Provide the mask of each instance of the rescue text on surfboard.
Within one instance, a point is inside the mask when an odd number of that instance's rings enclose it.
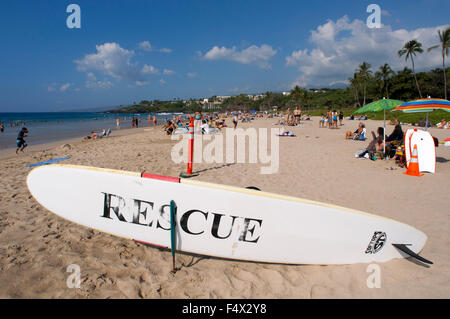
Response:
[[[244,242],[253,243],[257,243],[260,238],[262,224],[263,220],[259,219],[208,212],[197,209],[189,209],[181,214],[179,221],[181,230],[190,235],[198,236],[204,234],[206,228],[215,239],[225,239],[232,238],[233,231],[238,231],[241,229],[238,240]],[[166,204],[156,206],[154,202],[130,198],[128,199],[121,196],[102,192],[104,201],[103,210],[101,217],[111,219],[117,219],[118,221],[169,231],[170,227],[169,213],[170,205]],[[204,220],[203,229],[191,229],[189,225],[189,218],[201,218]],[[225,232],[224,228],[223,224],[227,225],[229,229]]]

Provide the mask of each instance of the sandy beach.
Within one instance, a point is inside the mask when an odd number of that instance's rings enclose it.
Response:
[[[404,176],[405,169],[398,167],[393,161],[361,159],[353,157],[356,151],[366,147],[369,142],[360,142],[343,139],[347,130],[356,130],[357,121],[344,120],[344,125],[337,129],[319,128],[317,116],[310,121],[302,121],[301,126],[285,128],[295,133],[296,137],[280,138],[279,171],[273,174],[260,174],[261,164],[194,164],[194,171],[201,171],[196,180],[243,187],[256,186],[265,191],[308,199],[355,209],[401,221],[423,231],[429,238],[421,254],[435,263],[428,267],[408,259],[396,259],[379,265],[381,270],[381,288],[368,288],[366,282],[368,277],[367,264],[334,266],[288,265],[233,261],[210,257],[181,254],[177,256],[177,265],[182,269],[172,274],[172,259],[170,251],[140,244],[86,228],[64,220],[45,209],[36,202],[27,189],[26,178],[31,169],[24,165],[59,157],[72,157],[63,163],[176,176],[185,171],[185,163],[176,164],[170,160],[172,146],[177,144],[159,128],[143,128],[115,132],[108,138],[84,142],[78,139],[33,146],[16,156],[13,150],[0,151],[0,298],[348,298],[450,298],[449,216],[450,160],[450,147],[439,146],[436,150],[436,173],[418,177]],[[73,263],[79,265],[81,272],[81,288],[67,288],[66,281],[69,275],[66,268]],[[238,127],[274,128],[277,119],[257,119],[249,123],[239,123]],[[430,133],[441,141],[450,136],[450,130],[431,128]],[[367,120],[365,124],[368,132],[375,131],[384,122]],[[387,125],[387,135],[392,132],[393,126]]]

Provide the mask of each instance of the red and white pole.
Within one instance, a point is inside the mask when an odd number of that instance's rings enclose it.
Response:
[[[182,173],[181,172],[180,177],[187,178],[197,176],[200,174],[193,174],[192,171],[193,167],[194,149],[194,119],[192,116],[190,119],[190,123],[188,127],[189,129],[189,141],[188,150],[187,167],[187,171],[186,173]]]
[[[187,175],[192,175],[193,162],[194,146],[194,119],[192,118],[190,119],[189,130],[189,143],[188,148],[189,146],[188,152],[187,171]]]

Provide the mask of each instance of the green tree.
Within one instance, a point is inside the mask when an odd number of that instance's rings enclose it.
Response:
[[[419,94],[420,98],[422,98],[422,96],[421,92],[417,78],[415,71],[414,59],[413,57],[418,53],[423,53],[422,44],[416,41],[416,40],[411,40],[404,45],[402,49],[398,51],[399,58],[405,55],[405,61],[407,61],[409,57],[410,58],[411,58],[412,65],[412,69],[414,77]]]
[[[356,106],[361,107],[361,105],[359,99],[359,77],[357,73],[354,73],[354,74],[353,78],[348,78],[349,84],[350,82],[350,87],[352,90],[354,97]]]
[[[388,83],[390,75],[394,75],[395,74],[394,72],[387,63],[382,66],[379,67],[379,72],[377,72],[377,76],[378,76],[382,79],[383,87],[383,91],[387,92],[386,93],[386,98],[389,99],[389,96]]]
[[[448,54],[450,46],[450,27],[448,27],[445,31],[443,30],[438,30],[438,35],[440,40],[440,44],[432,46],[433,47],[428,48],[428,52],[434,49],[441,47],[442,61],[443,70],[444,74],[444,98],[447,99],[447,87],[446,74],[445,61],[445,57],[449,55]]]
[[[359,70],[358,68],[357,71],[363,82],[363,105],[367,104],[366,103],[366,95],[367,83],[370,76],[372,72],[370,69],[371,67],[371,65],[365,62],[364,62],[359,66]]]

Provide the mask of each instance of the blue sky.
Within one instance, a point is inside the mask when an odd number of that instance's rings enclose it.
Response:
[[[79,0],[31,1],[16,0],[0,2],[0,34],[2,39],[0,89],[0,112],[25,111],[58,111],[130,104],[134,101],[179,98],[183,99],[271,91],[289,90],[295,85],[306,87],[342,87],[360,62],[367,61],[375,69],[388,62],[396,71],[407,64],[395,55],[405,41],[416,38],[425,48],[437,43],[437,30],[449,25],[450,2],[446,0],[406,1],[401,0],[391,1],[262,1],[229,0],[223,1],[151,1],[139,0],[117,1],[83,1]],[[419,71],[442,66],[438,50],[417,58],[416,66]],[[68,29],[66,8],[73,2],[81,7],[81,29]],[[372,3],[378,4],[382,11],[380,29],[368,29],[366,7]]]

